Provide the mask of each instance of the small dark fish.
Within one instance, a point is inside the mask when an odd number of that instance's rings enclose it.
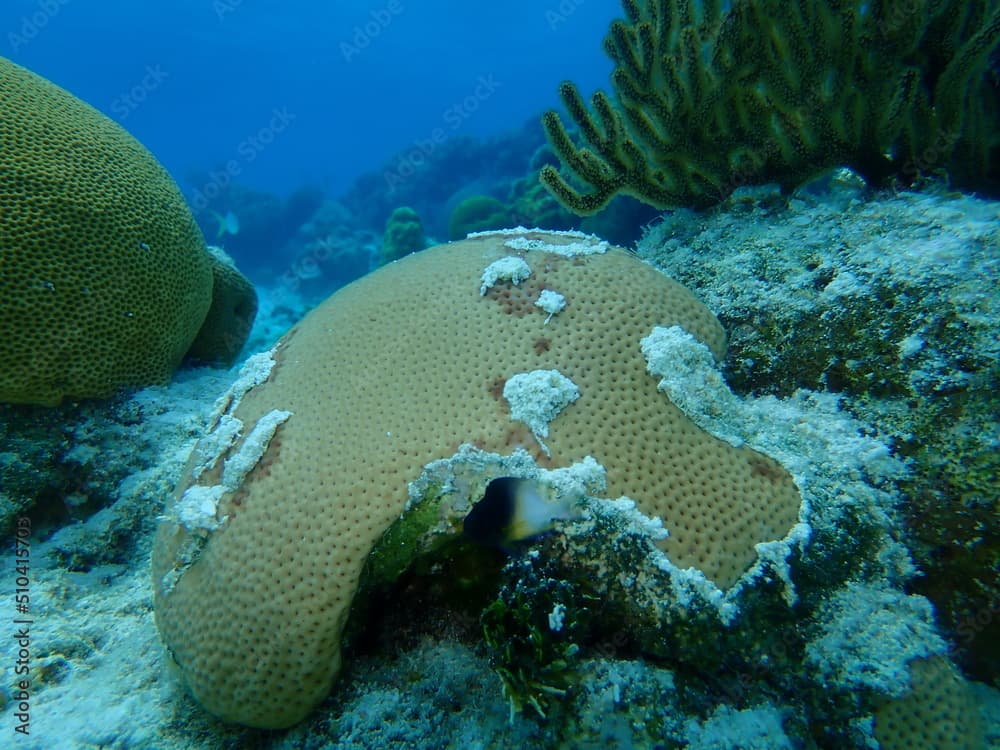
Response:
[[[488,484],[482,499],[475,504],[466,516],[463,523],[463,533],[476,543],[508,550],[515,544],[533,539],[552,530],[554,526],[554,521],[575,518],[578,514],[565,502],[549,499],[545,487],[535,480],[512,477],[497,477]]]

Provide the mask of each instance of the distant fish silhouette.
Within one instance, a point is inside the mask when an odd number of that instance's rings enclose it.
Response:
[[[229,209],[224,216],[212,211],[213,215],[218,223],[217,234],[217,239],[229,234],[234,236],[238,234],[240,229],[239,219],[233,211]]]

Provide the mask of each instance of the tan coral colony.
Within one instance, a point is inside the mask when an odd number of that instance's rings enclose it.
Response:
[[[299,721],[327,694],[340,668],[340,638],[367,554],[406,507],[409,486],[430,462],[450,457],[465,443],[504,456],[525,448],[543,468],[565,467],[592,455],[606,470],[608,497],[630,496],[644,514],[660,517],[671,535],[660,544],[676,566],[698,568],[722,589],[732,585],[756,560],[755,543],[783,538],[797,521],[801,497],[789,474],[772,460],[746,447],[734,448],[698,428],[658,390],[639,345],[655,326],[681,326],[722,358],[726,340],[712,313],[682,287],[625,251],[583,234],[505,229],[412,254],[340,290],[291,330],[269,355],[274,365],[221,401],[216,426],[195,452],[190,472],[158,531],[154,555],[156,618],[164,640],[189,689],[204,706],[224,719],[260,727],[286,727]],[[512,419],[503,386],[516,374],[555,370],[580,391],[548,424],[544,445],[525,423]],[[564,298],[556,311],[537,304],[545,289]]]

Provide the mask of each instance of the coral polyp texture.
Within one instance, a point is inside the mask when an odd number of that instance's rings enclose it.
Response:
[[[903,750],[907,748],[934,748],[938,750],[980,750],[985,747],[981,717],[970,686],[946,658],[936,656],[915,660],[909,666],[912,689],[900,699],[886,703],[875,712],[875,735],[882,750]]]
[[[680,206],[701,207],[722,201],[738,186],[777,182],[788,190],[834,167],[850,167],[877,186],[895,177],[909,183],[921,173],[945,169],[954,185],[972,189],[998,189],[1000,154],[997,96],[986,74],[990,54],[1000,42],[1000,7],[989,0],[899,3],[825,0],[792,4],[778,0],[706,0],[622,0],[627,19],[613,21],[603,47],[616,66],[611,77],[614,98],[598,90],[589,108],[574,83],[562,83],[560,97],[579,134],[570,134],[555,111],[544,114],[543,123],[553,149],[572,176],[568,179],[551,164],[541,168],[541,181],[564,206],[579,214],[594,214],[618,194],[628,194],[657,207]]]
[[[232,365],[241,352],[248,337],[257,313],[258,301],[256,292],[252,284],[236,267],[233,261],[221,248],[209,245],[208,250],[212,265],[213,286],[212,302],[198,333],[186,353],[186,358],[194,363],[227,367]]]
[[[166,382],[205,323],[214,295],[213,263],[197,226],[172,178],[146,149],[117,124],[60,87],[0,57],[0,316],[0,402],[54,405],[67,398],[107,397],[120,388]],[[243,279],[240,292],[242,320],[252,320],[256,294]],[[243,343],[230,338],[221,359],[233,359]],[[217,357],[210,345],[200,353],[208,360]]]
[[[154,551],[155,611],[161,635],[187,686],[207,709],[228,720],[260,727],[284,727],[301,720],[327,693],[338,672],[343,628],[371,552],[379,546],[397,557],[422,546],[412,541],[434,527],[443,537],[459,533],[462,510],[479,499],[488,481],[499,474],[540,477],[554,487],[568,486],[552,478],[574,466],[592,479],[576,484],[611,498],[627,496],[657,529],[670,531],[657,542],[676,569],[696,568],[708,587],[731,588],[758,560],[756,545],[784,539],[799,521],[802,500],[791,475],[772,459],[744,445],[736,447],[697,426],[663,393],[640,344],[658,327],[681,328],[718,358],[724,354],[725,336],[714,316],[685,289],[630,254],[587,235],[518,229],[484,233],[408,256],[340,290],[290,331],[269,354],[252,359],[235,388],[219,402],[214,428],[203,439],[158,531]],[[517,419],[508,400],[516,376],[554,370],[578,391],[545,413],[544,430]],[[564,306],[555,314],[536,304],[545,290],[562,295]],[[487,268],[526,266],[529,274],[488,274]],[[396,524],[402,514],[416,525],[409,535]],[[397,560],[380,568],[399,570],[406,562]]]

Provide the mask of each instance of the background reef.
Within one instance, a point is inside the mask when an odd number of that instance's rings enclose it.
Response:
[[[996,640],[995,546],[976,524],[953,521],[984,514],[996,497],[988,477],[977,484],[964,472],[948,475],[949,434],[996,429],[991,401],[996,359],[982,353],[997,341],[997,315],[981,305],[1000,256],[997,204],[977,199],[906,193],[868,200],[849,179],[776,207],[769,194],[747,196],[710,215],[676,211],[648,232],[637,251],[698,291],[733,332],[724,370],[738,400],[756,410],[780,443],[789,423],[833,441],[841,428],[877,450],[867,460],[851,448],[830,469],[855,477],[839,491],[883,493],[891,510],[869,533],[905,543],[920,573],[886,589],[880,574],[824,605],[824,620],[841,626],[796,632],[792,642],[755,645],[770,654],[770,669],[736,651],[697,680],[691,664],[636,636],[645,631],[620,607],[611,619],[572,609],[567,631],[578,638],[580,649],[561,656],[572,671],[547,673],[564,681],[565,696],[545,700],[546,720],[528,707],[508,722],[509,708],[496,672],[498,659],[521,658],[487,633],[530,636],[534,623],[578,584],[557,566],[559,545],[590,538],[558,535],[545,541],[540,559],[471,558],[449,556],[423,564],[373,600],[364,638],[351,640],[345,675],[315,716],[285,734],[225,727],[198,711],[164,669],[146,584],[152,519],[142,508],[156,507],[180,474],[186,451],[206,421],[226,375],[197,369],[166,388],[148,389],[124,400],[111,412],[76,406],[59,412],[73,437],[48,441],[53,485],[68,464],[78,477],[94,476],[77,495],[72,524],[55,531],[51,500],[17,498],[48,540],[37,544],[37,746],[56,736],[122,747],[363,747],[394,742],[440,748],[439,735],[482,746],[647,746],[655,738],[665,746],[726,747],[738,737],[761,747],[797,747],[808,734],[800,707],[780,698],[773,681],[797,680],[793,666],[808,648],[813,669],[827,669],[834,684],[876,664],[904,663],[916,654],[950,652],[967,674],[988,684],[998,679],[990,644]],[[14,470],[45,442],[29,430],[20,444],[8,425],[5,471]],[[996,736],[995,692],[972,687],[988,736]],[[483,632],[479,611],[493,596],[511,613]],[[118,429],[148,447],[140,452],[111,452]],[[940,430],[939,394],[944,386],[964,408],[949,402],[947,435]],[[487,574],[473,589],[459,587],[471,563]],[[864,601],[869,629],[859,641],[853,618]],[[870,729],[842,727],[840,743],[856,742]],[[889,636],[893,622],[909,622],[910,636]],[[848,709],[830,693],[829,720]],[[881,347],[857,347],[856,338],[877,335]],[[858,548],[856,564],[871,558],[876,546]],[[552,671],[560,642],[539,664]],[[927,518],[928,492],[941,510]],[[257,329],[279,325],[264,314]],[[803,323],[825,321],[822,335]],[[869,460],[859,475],[848,466]],[[807,577],[798,583],[808,601]]]
[[[236,263],[256,287],[239,275],[231,300],[259,298],[259,313],[240,352],[192,354],[171,383],[91,401],[73,392],[58,406],[0,405],[0,527],[32,526],[32,734],[23,747],[208,748],[528,747],[799,748],[1000,747],[1000,420],[1000,299],[1000,206],[998,202],[1000,9],[995,2],[705,2],[625,0],[603,43],[613,68],[609,93],[588,94],[593,68],[556,88],[564,109],[536,117],[516,87],[476,72],[477,95],[426,115],[426,81],[411,82],[375,133],[409,120],[428,124],[427,132],[377,153],[327,134],[308,156],[317,165],[352,149],[380,166],[360,175],[339,161],[335,178],[242,179],[214,155],[175,170],[195,216],[185,227],[214,285]],[[659,364],[647,368],[668,398],[703,430],[777,459],[803,492],[799,523],[781,540],[759,546],[751,574],[725,594],[659,554],[660,529],[625,500],[589,496],[585,513],[514,555],[461,543],[413,545],[405,535],[447,506],[446,483],[423,482],[417,511],[407,512],[372,555],[346,627],[344,672],[320,707],[290,730],[263,732],[213,720],[184,690],[157,635],[149,576],[152,535],[196,442],[218,418],[217,397],[233,385],[247,356],[265,351],[323,298],[377,269],[466,233],[518,225],[586,231],[616,243],[692,290],[722,322],[730,344],[722,362],[676,331],[660,331]],[[238,144],[239,168],[278,157],[287,133],[310,131],[306,110],[270,109],[271,125]],[[16,720],[16,643],[0,640],[0,715],[5,733]],[[149,68],[148,109],[130,92],[110,103],[114,119],[147,128],[163,76]],[[366,111],[345,119],[342,98],[322,99],[308,75],[310,102],[364,136]],[[231,115],[216,104],[250,98],[240,89],[205,98],[198,122],[225,123]],[[544,17],[551,36],[570,29],[579,3],[564,3]],[[380,15],[385,40],[416,18],[389,2]],[[508,98],[504,123],[525,121],[512,131],[475,125]],[[237,3],[225,4],[216,21],[250,33]],[[47,4],[46,24],[76,12],[76,4]],[[556,56],[554,43],[524,51],[521,63]],[[368,71],[377,54],[357,59],[349,44],[343,62]],[[400,538],[423,553],[414,560],[390,549]],[[438,140],[434,129],[454,116],[462,126]],[[452,55],[481,40],[455,34]],[[629,281],[607,287],[628,306]],[[0,581],[3,599],[14,597],[13,577]],[[16,42],[30,56],[49,42]],[[42,160],[14,160],[14,168],[45,166]],[[123,38],[121,60],[135,58]]]
[[[805,194],[794,202],[801,214],[789,222],[786,210],[747,205],[745,215],[722,213],[690,223],[690,213],[669,217],[651,233],[666,240],[655,258],[671,275],[701,290],[731,333],[726,379],[740,392],[787,395],[802,387],[840,393],[847,409],[880,428],[898,455],[908,460],[912,474],[903,482],[907,499],[902,509],[908,541],[923,573],[911,586],[934,601],[942,624],[962,644],[955,656],[970,673],[992,681],[997,676],[996,619],[982,614],[995,608],[999,559],[996,533],[998,408],[996,339],[992,328],[997,316],[995,295],[984,294],[976,278],[997,278],[997,259],[988,249],[998,241],[994,203],[966,200],[954,231],[944,230],[944,222],[959,217],[954,204],[933,196],[910,193],[868,204],[844,185],[839,201],[826,201]],[[880,228],[875,232],[852,221],[857,211]]]
[[[988,0],[914,3],[817,1],[790,5],[784,2],[624,0],[625,19],[613,21],[603,47],[616,66],[611,75],[614,97],[596,91],[589,110],[577,86],[564,81],[559,95],[577,130],[571,135],[555,110],[542,118],[554,150],[571,175],[571,182],[555,166],[542,167],[541,180],[562,204],[583,215],[602,209],[617,194],[628,194],[657,207],[713,205],[742,185],[776,183],[788,191],[835,167],[849,167],[876,188],[895,180],[908,184],[935,162],[958,188],[998,190],[997,83],[987,73],[1000,36],[1000,10]]]

